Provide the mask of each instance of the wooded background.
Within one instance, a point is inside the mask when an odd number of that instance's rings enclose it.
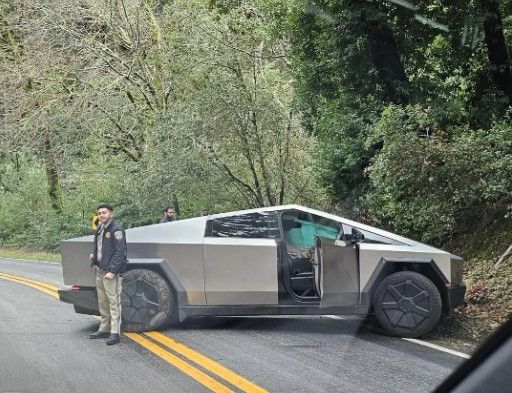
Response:
[[[0,245],[56,249],[61,239],[91,233],[90,219],[99,201],[113,204],[117,218],[127,227],[158,222],[163,207],[173,204],[181,218],[199,215],[201,211],[215,212],[288,203],[299,203],[327,210],[420,240],[470,254],[472,249],[497,253],[512,242],[512,76],[511,72],[512,0],[325,1],[281,0],[2,0],[0,12]]]

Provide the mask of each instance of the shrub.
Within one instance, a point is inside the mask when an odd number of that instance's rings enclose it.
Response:
[[[423,241],[441,244],[460,235],[470,233],[477,229],[483,229],[497,220],[511,220],[512,194],[512,178],[509,173],[512,166],[512,125],[506,122],[497,123],[488,130],[472,130],[465,126],[440,129],[435,121],[430,121],[428,114],[415,107],[402,108],[390,107],[383,114],[373,131],[369,143],[381,138],[383,147],[368,169],[371,185],[367,198],[370,213],[379,224]]]

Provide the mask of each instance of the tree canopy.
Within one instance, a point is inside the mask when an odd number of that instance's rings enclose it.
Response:
[[[155,0],[61,1],[5,0],[0,7],[0,244],[54,248],[62,238],[90,233],[89,218],[100,201],[113,203],[117,217],[127,226],[157,222],[162,209],[172,203],[181,216],[295,202],[318,207],[391,229],[421,240],[440,244],[511,222],[512,204],[512,77],[511,73],[512,17],[510,0],[433,1],[377,0],[282,0]]]

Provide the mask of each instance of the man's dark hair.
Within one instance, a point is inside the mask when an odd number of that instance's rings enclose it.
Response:
[[[98,205],[97,210],[102,209],[100,208],[105,208],[109,210],[111,212],[113,212],[113,210],[112,206],[106,203],[102,203]]]

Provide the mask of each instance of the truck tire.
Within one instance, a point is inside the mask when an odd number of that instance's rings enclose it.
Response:
[[[442,312],[442,300],[438,289],[432,281],[423,275],[415,272],[407,271],[400,271],[385,277],[375,290],[373,298],[373,305],[375,317],[381,326],[391,335],[401,337],[408,337],[413,338],[422,336],[436,327],[440,320]]]
[[[121,301],[122,313],[122,327],[124,331],[140,332],[159,329],[171,320],[177,308],[175,293],[164,278],[156,272],[148,269],[133,269],[123,274]]]

